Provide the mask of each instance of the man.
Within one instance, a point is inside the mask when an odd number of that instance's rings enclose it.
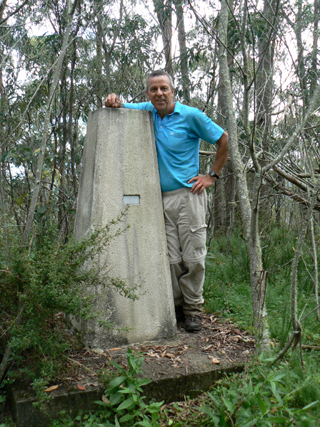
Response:
[[[151,102],[134,104],[122,103],[115,94],[108,95],[105,101],[105,106],[114,108],[121,107],[152,111],[157,151],[165,221],[166,233],[176,314],[185,314],[185,329],[190,332],[201,331],[201,313],[204,300],[202,296],[205,270],[206,242],[206,226],[205,221],[207,200],[205,188],[209,187],[218,179],[220,173],[228,158],[228,136],[226,132],[212,121],[201,111],[174,101],[174,88],[171,76],[162,70],[151,72],[147,79],[146,90],[147,99]],[[200,138],[212,144],[217,143],[218,147],[214,163],[208,175],[199,175],[199,154]]]

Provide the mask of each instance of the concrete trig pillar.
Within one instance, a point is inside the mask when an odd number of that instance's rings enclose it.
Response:
[[[134,301],[121,296],[112,287],[106,291],[100,287],[95,288],[97,309],[103,313],[102,319],[112,321],[115,326],[111,329],[100,327],[95,321],[80,322],[80,328],[84,330],[85,344],[91,348],[106,348],[126,344],[173,337],[176,331],[176,325],[169,264],[168,260],[158,168],[151,112],[135,110],[110,108],[97,110],[89,116],[83,159],[83,167],[79,191],[75,227],[75,238],[80,239],[88,233],[92,227],[106,224],[119,216],[120,212],[130,206],[124,218],[123,227],[130,226],[126,231],[112,241],[109,248],[101,256],[101,261],[106,260],[110,268],[110,276],[124,279],[128,285],[141,284],[139,299]]]

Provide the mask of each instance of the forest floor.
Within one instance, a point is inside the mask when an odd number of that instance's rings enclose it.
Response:
[[[127,366],[126,354],[128,346],[134,352],[144,355],[143,371],[145,376],[154,381],[165,378],[183,376],[201,371],[212,370],[212,366],[223,369],[222,367],[242,364],[249,360],[255,351],[255,339],[244,331],[239,331],[230,320],[226,320],[212,314],[203,316],[202,331],[195,333],[189,333],[185,331],[182,323],[178,324],[176,339],[149,342],[122,347],[102,350],[98,352],[91,350],[78,350],[70,354],[67,360],[67,371],[58,380],[71,386],[81,387],[92,386],[98,386],[98,379],[103,371],[115,370],[110,360],[115,361],[123,367]]]
[[[85,410],[81,399],[100,399],[110,380],[116,376],[120,375],[116,368],[111,362],[115,362],[123,368],[127,369],[128,365],[127,360],[128,346],[138,357],[144,356],[141,376],[150,379],[151,383],[144,387],[144,392],[149,399],[153,398],[157,401],[163,401],[167,404],[182,401],[189,395],[192,399],[205,391],[218,379],[223,375],[242,370],[245,363],[255,355],[255,339],[245,331],[240,330],[228,319],[222,319],[213,314],[203,315],[202,331],[195,333],[189,333],[185,331],[182,323],[178,324],[176,339],[149,342],[116,348],[95,351],[82,348],[73,351],[66,357],[64,370],[44,390],[52,403],[52,410],[54,414],[60,411],[56,398],[66,400],[72,395],[72,403],[76,392],[78,401],[77,407]],[[24,408],[23,418],[30,417],[29,426],[42,425],[39,421],[31,422],[33,409],[32,403],[37,399],[30,383],[22,380],[16,382],[12,388],[13,402],[11,407],[18,408],[20,404],[24,405],[27,399],[30,403],[29,416]],[[19,418],[19,408],[15,419]],[[85,397],[93,394],[93,398]],[[27,425],[22,422],[17,425]]]

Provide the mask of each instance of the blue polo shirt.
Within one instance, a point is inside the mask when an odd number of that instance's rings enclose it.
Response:
[[[200,138],[214,145],[223,134],[224,130],[210,119],[200,110],[176,102],[174,112],[161,119],[153,105],[149,102],[135,104],[127,103],[123,104],[125,108],[144,110],[152,111],[153,116],[153,120],[158,159],[161,188],[164,192],[171,191],[185,187],[192,187],[193,183],[189,184],[187,183],[192,177],[199,175],[199,158]]]

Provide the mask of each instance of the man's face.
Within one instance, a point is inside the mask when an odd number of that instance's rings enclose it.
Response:
[[[175,105],[173,101],[174,91],[171,87],[169,79],[166,75],[149,78],[148,84],[148,88],[146,94],[148,99],[153,105],[156,109],[161,118],[162,118],[168,114],[171,114],[174,110]]]

